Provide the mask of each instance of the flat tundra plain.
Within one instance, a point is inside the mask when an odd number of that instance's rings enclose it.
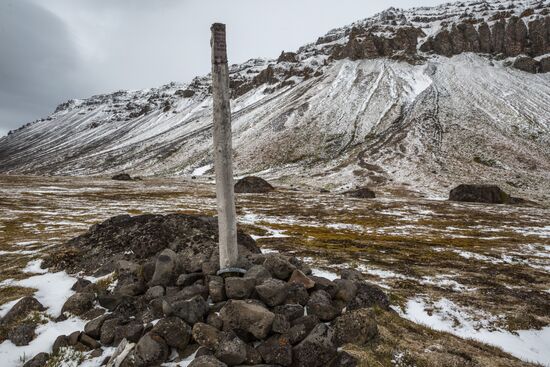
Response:
[[[354,268],[363,272],[370,281],[383,287],[389,294],[395,311],[405,318],[432,328],[495,345],[523,360],[550,365],[550,209],[542,206],[490,205],[450,202],[442,198],[427,199],[416,197],[412,192],[396,188],[379,191],[377,199],[352,199],[336,193],[323,193],[305,188],[286,187],[269,194],[237,194],[238,224],[255,238],[264,252],[275,251],[299,257],[310,263],[317,273],[330,277],[343,268]],[[22,296],[36,292],[33,287],[23,286],[25,279],[33,275],[29,268],[63,242],[84,232],[92,225],[119,214],[137,215],[147,213],[167,214],[176,212],[205,215],[215,215],[215,193],[212,179],[203,176],[195,180],[179,178],[147,178],[142,181],[121,182],[103,178],[0,176],[0,306],[0,315],[6,312],[8,305]]]

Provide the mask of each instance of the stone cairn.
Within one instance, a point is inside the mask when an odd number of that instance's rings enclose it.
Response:
[[[377,337],[378,331],[372,307],[389,308],[388,298],[381,289],[362,280],[362,275],[354,270],[342,270],[340,279],[331,280],[323,277],[311,275],[311,269],[297,258],[274,254],[247,253],[239,258],[240,266],[247,270],[243,277],[218,277],[215,262],[199,262],[187,261],[184,266],[179,265],[178,254],[166,248],[155,259],[142,265],[126,260],[118,260],[116,267],[116,287],[98,292],[97,284],[81,279],[72,288],[77,292],[64,303],[61,319],[69,314],[89,319],[83,331],[57,337],[53,346],[53,356],[63,347],[71,347],[100,358],[104,346],[117,347],[113,354],[105,357],[103,366],[157,366],[168,361],[180,361],[195,354],[190,366],[357,366],[357,359],[339,348],[346,343],[364,345]],[[42,366],[50,356],[42,352],[26,363],[25,367]]]

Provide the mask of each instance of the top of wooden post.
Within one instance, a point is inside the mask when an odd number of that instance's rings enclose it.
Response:
[[[212,63],[216,65],[227,63],[227,58],[226,35],[226,28],[225,24],[219,23],[214,23],[211,27],[212,36],[211,40],[212,50]]]

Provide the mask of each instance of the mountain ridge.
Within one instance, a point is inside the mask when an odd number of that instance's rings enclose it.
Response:
[[[429,195],[443,195],[453,184],[469,181],[497,182],[513,193],[544,201],[548,200],[550,163],[550,74],[544,72],[550,56],[550,1],[472,1],[403,10],[391,8],[374,16],[334,30],[293,52],[282,52],[278,60],[254,59],[230,67],[236,173],[260,173],[289,182],[339,189],[355,185],[407,185]],[[208,170],[211,160],[211,100],[208,74],[185,84],[173,83],[161,87],[137,91],[122,91],[64,103],[48,118],[21,128],[0,140],[0,172],[13,174],[96,175],[127,171],[142,175],[187,175]],[[489,38],[491,42],[481,42],[485,23],[490,31],[504,27],[504,33]]]

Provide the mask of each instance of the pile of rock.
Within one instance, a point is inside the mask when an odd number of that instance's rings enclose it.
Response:
[[[342,270],[340,279],[333,280],[313,275],[310,268],[296,258],[275,254],[264,254],[248,251],[241,254],[238,264],[247,272],[241,277],[223,277],[216,275],[219,268],[216,262],[205,261],[200,253],[182,255],[166,247],[151,261],[118,260],[116,266],[116,282],[113,288],[102,288],[85,280],[79,280],[73,287],[76,292],[64,305],[62,318],[72,314],[89,320],[83,331],[58,337],[54,344],[53,353],[64,347],[69,347],[82,351],[93,351],[93,356],[101,356],[104,346],[118,346],[114,354],[105,357],[105,363],[119,361],[121,366],[156,366],[167,361],[178,361],[194,355],[191,366],[227,366],[246,365],[291,366],[357,366],[356,358],[338,348],[347,343],[366,344],[378,335],[378,329],[371,308],[375,306],[389,310],[389,300],[381,289],[362,280],[361,274],[353,270]],[[42,362],[49,356],[41,354],[36,357]],[[32,359],[25,366],[34,366],[37,360]]]

